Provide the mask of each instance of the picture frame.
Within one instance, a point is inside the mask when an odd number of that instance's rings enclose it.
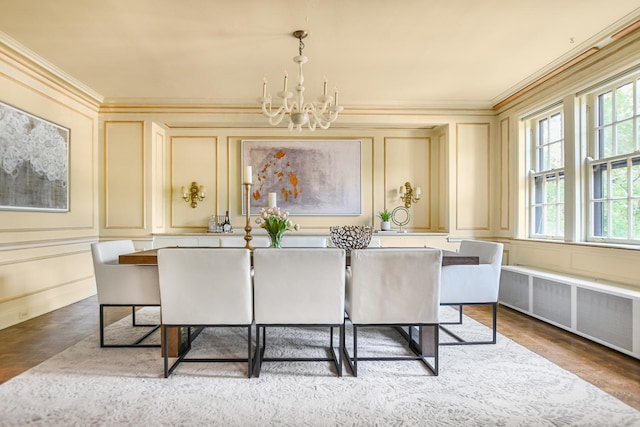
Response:
[[[268,207],[268,193],[276,193],[277,206],[288,211],[291,215],[361,215],[361,140],[261,140],[242,140],[242,166],[252,166],[253,183],[251,189],[250,215],[257,215],[261,208]],[[246,208],[243,196],[242,212],[246,215]]]
[[[70,133],[69,129],[44,119],[0,101],[0,210],[38,211],[51,212],[69,212],[69,155]]]

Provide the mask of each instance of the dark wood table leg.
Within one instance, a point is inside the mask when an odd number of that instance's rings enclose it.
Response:
[[[436,350],[434,346],[434,342],[435,326],[418,326],[417,328],[413,327],[412,339],[409,345],[416,351],[426,357],[431,357],[435,356]],[[396,329],[402,334],[405,339],[409,340],[409,335],[402,326]]]
[[[163,355],[164,353],[164,346],[168,344],[169,357],[178,357],[186,351],[189,345],[188,338],[188,332],[186,327],[167,327],[167,335],[166,339],[162,334],[161,349]]]

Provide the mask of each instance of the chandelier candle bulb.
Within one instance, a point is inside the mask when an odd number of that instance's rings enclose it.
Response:
[[[271,208],[275,207],[277,206],[276,197],[276,193],[271,192],[273,193],[268,193],[268,207]]]
[[[205,187],[204,185],[200,185],[199,190],[202,196],[203,194],[204,196],[205,191]]]
[[[415,195],[418,197],[422,196],[421,195],[421,189],[420,187],[416,187],[415,191]]]
[[[181,188],[181,192],[183,195],[187,195],[186,189],[185,186],[182,186]]]
[[[285,92],[287,91],[287,87],[288,73],[286,69],[284,72],[284,87],[283,91]]]
[[[263,80],[263,89],[262,96],[265,97],[266,97],[267,87],[267,81],[266,76]]]
[[[252,167],[250,166],[245,166],[244,171],[244,178],[243,180],[244,184],[252,184]]]
[[[328,81],[326,77],[325,77],[324,81],[323,90],[323,96],[327,97],[327,91]]]
[[[400,186],[399,189],[399,195],[402,196],[404,195],[404,191],[405,187],[404,186]]]

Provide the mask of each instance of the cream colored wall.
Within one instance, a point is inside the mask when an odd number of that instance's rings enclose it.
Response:
[[[499,162],[500,185],[498,203],[493,213],[496,221],[495,236],[505,243],[505,264],[522,265],[631,285],[640,289],[640,251],[637,247],[587,243],[581,242],[579,237],[569,243],[527,240],[526,177],[527,171],[523,128],[521,118],[560,101],[574,102],[576,94],[602,81],[632,68],[640,66],[640,31],[612,44],[566,72],[560,74],[503,107],[499,112],[497,146],[500,151]],[[565,134],[566,144],[580,139],[578,134],[574,139],[573,130],[569,128],[569,135]],[[566,189],[568,194],[573,189]],[[578,194],[582,189],[575,189]]]
[[[0,329],[80,300],[95,293],[95,286],[89,244],[98,238],[97,156],[97,144],[98,108],[96,102],[70,87],[0,42],[0,100],[13,106],[70,129],[69,199],[70,203],[70,212],[58,213],[23,211],[0,211]]]
[[[159,230],[168,233],[206,232],[209,215],[229,211],[233,228],[241,230],[245,225],[245,218],[242,214],[241,151],[242,139],[353,139],[362,141],[361,160],[362,215],[356,216],[301,216],[295,219],[302,227],[301,233],[326,232],[330,225],[369,224],[379,227],[378,212],[386,208],[391,210],[401,204],[398,195],[398,187],[407,181],[423,189],[422,199],[411,207],[411,222],[406,226],[413,231],[449,231],[454,238],[491,233],[489,205],[492,192],[487,186],[496,186],[489,169],[497,160],[490,158],[499,150],[491,148],[490,134],[495,119],[482,113],[459,117],[423,116],[422,121],[437,120],[445,122],[431,125],[386,128],[373,123],[341,127],[320,132],[289,133],[286,129],[268,128],[246,125],[247,119],[237,114],[244,126],[214,125],[219,121],[230,117],[219,117],[213,108],[209,115],[180,111],[163,114],[148,114],[145,108],[120,113],[116,111],[105,112],[101,119],[107,128],[122,127],[122,132],[105,132],[102,143],[109,151],[122,150],[121,163],[103,162],[105,177],[116,170],[121,182],[140,189],[142,176],[152,177],[150,171],[140,170],[144,167],[162,169],[167,177],[161,193],[165,200],[163,214],[147,212],[148,224],[140,226],[141,210],[134,197],[124,204],[112,190],[106,191],[104,226],[100,235],[120,236],[127,235],[137,238],[139,246],[148,246],[148,237]],[[180,188],[193,182],[206,186],[206,198],[193,209],[181,199]],[[154,164],[148,166],[140,147],[148,147],[149,154],[156,150],[167,154],[152,160]],[[445,204],[453,199],[462,216],[450,216],[451,208]],[[447,185],[453,181],[466,192],[461,198]],[[155,136],[141,133],[138,128],[158,128]],[[480,182],[478,188],[466,188],[466,177],[474,177],[469,181]],[[459,132],[448,130],[457,127],[456,119],[464,121]],[[159,218],[164,218],[165,227],[155,224]],[[110,226],[116,221],[110,217],[117,218],[121,227]],[[450,171],[454,168],[465,167],[464,171]],[[453,224],[455,228],[447,229],[447,224]],[[194,123],[178,126],[173,123]],[[162,185],[155,178],[154,185]],[[121,141],[109,140],[113,136]],[[151,202],[148,211],[154,210]],[[197,124],[198,120],[208,124]]]

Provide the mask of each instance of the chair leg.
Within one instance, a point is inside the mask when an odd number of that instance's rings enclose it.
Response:
[[[99,311],[100,317],[99,321],[100,325],[100,347],[104,347],[104,306],[100,304]]]
[[[353,347],[354,354],[353,359],[352,370],[354,377],[357,377],[357,356],[358,358],[357,351],[357,326],[353,324],[353,341],[354,349]]]
[[[347,348],[346,347],[346,326],[344,326],[343,335],[342,333],[341,342],[341,348],[344,355],[344,360],[346,360],[348,366],[354,376],[355,376],[354,371],[354,369],[351,357]]]
[[[492,339],[485,341],[466,341],[461,337],[457,334],[447,328],[441,323],[440,327],[443,331],[456,340],[452,342],[441,342],[440,345],[465,345],[488,344],[495,344],[497,336],[497,302],[493,302],[495,303],[479,304],[478,305],[492,305]],[[462,304],[460,307],[460,323],[462,323]],[[451,323],[443,323],[446,324],[453,324]]]
[[[439,326],[435,324],[434,329],[434,352],[435,350],[434,359],[433,372],[435,376],[438,376],[439,372]]]
[[[137,313],[136,307],[138,306],[134,305],[132,307],[131,305],[132,311],[132,326],[137,327],[147,327],[156,326],[156,324],[147,324],[137,323],[136,318],[136,311]]]
[[[250,325],[249,324],[247,333],[248,349],[248,355],[247,359],[248,367],[248,378],[252,378],[252,372],[253,368],[252,363],[252,337],[251,330],[252,326]]]
[[[260,332],[261,327],[258,325],[256,325],[256,349],[254,357],[255,360],[253,369],[254,369],[253,375],[257,378],[259,377],[261,368],[261,362],[263,347],[263,343],[261,343],[261,339]]]
[[[169,352],[168,349],[169,345],[168,345],[166,337],[167,337],[167,326],[163,324],[162,331],[162,336],[163,336],[165,340],[165,344],[163,349],[164,357],[164,378],[168,378],[169,374],[168,369],[169,371],[168,364],[168,356]]]
[[[492,321],[493,333],[492,340],[492,344],[496,344],[497,332],[497,303],[493,303],[492,306],[493,313],[492,314],[493,316]]]
[[[455,325],[462,324],[463,318],[463,306],[464,305],[461,304],[457,305],[458,309],[458,319],[457,321],[447,322],[440,322],[440,325]],[[446,304],[449,305],[454,306],[457,304]]]
[[[342,376],[343,364],[343,356],[342,351],[339,351],[339,356],[338,354],[339,360],[339,376]],[[343,343],[345,339],[345,327],[344,322],[340,327],[340,342]]]
[[[161,328],[159,324],[135,324],[135,306],[131,306],[133,327],[137,327],[142,326],[147,327],[151,327],[151,329],[131,344],[105,344],[105,335],[104,312],[107,307],[113,307],[121,305],[115,305],[101,304],[99,308],[100,336],[100,347],[107,348],[131,348],[142,347],[146,348],[153,347],[160,347],[160,344],[141,344],[145,340],[157,330]],[[128,308],[128,305],[124,306]]]

